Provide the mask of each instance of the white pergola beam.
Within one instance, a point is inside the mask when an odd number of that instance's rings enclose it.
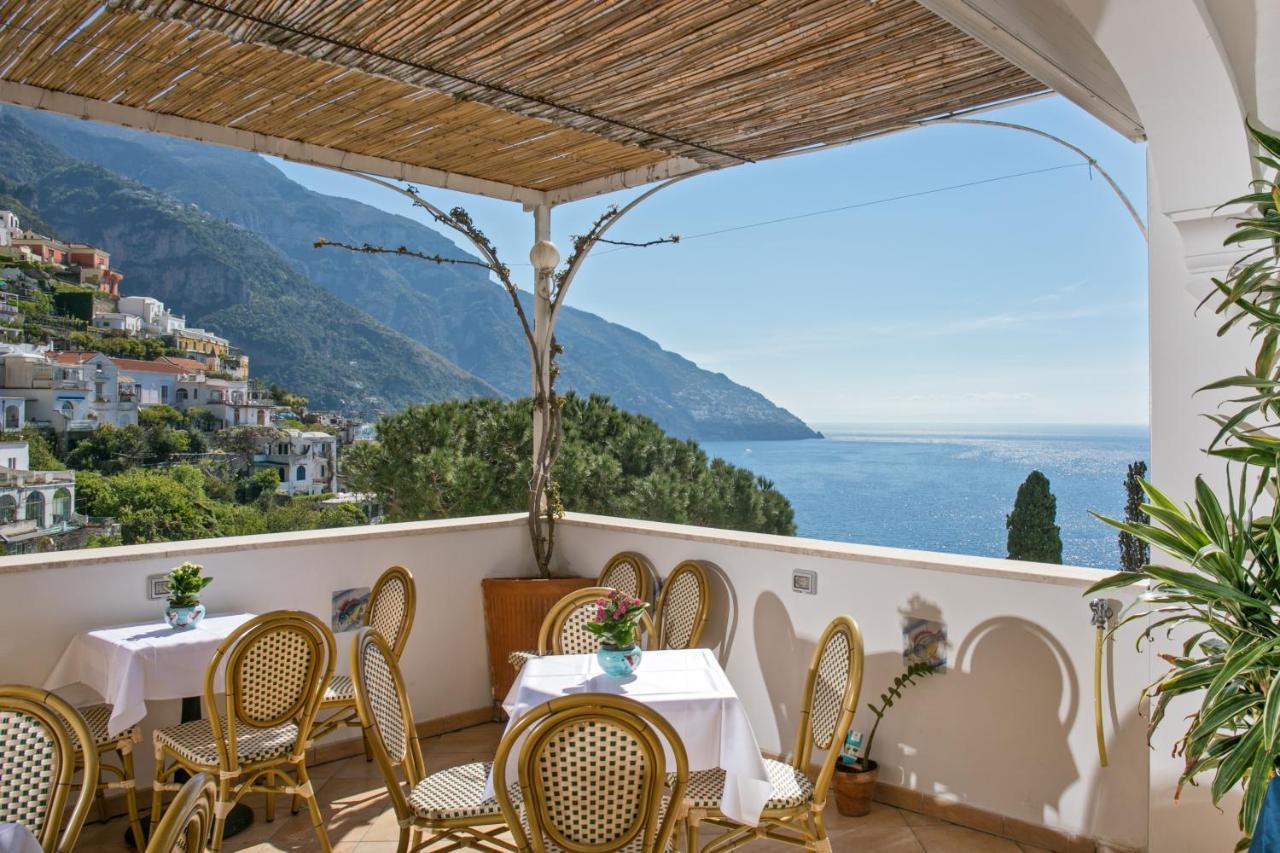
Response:
[[[1144,140],[1145,131],[1135,106],[1118,74],[1091,36],[1072,13],[1051,0],[917,0],[920,4],[1005,58],[1131,140]]]
[[[546,204],[545,195],[542,191],[367,155],[363,155],[250,131],[241,130],[54,91],[0,79],[0,102],[187,139],[221,145],[278,157],[295,162],[350,172],[363,172],[409,183],[446,189],[527,205]]]

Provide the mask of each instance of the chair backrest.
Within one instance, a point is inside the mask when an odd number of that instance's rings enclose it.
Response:
[[[96,792],[98,773],[98,757],[95,749],[85,749],[81,758],[84,783],[80,787],[68,818],[65,810],[72,796],[72,784],[77,764],[76,743],[93,744],[93,738],[83,718],[71,705],[52,693],[23,685],[2,685],[0,689],[0,822],[21,824],[35,836],[44,850],[66,852],[74,849]]]
[[[657,647],[661,649],[685,649],[695,647],[701,637],[709,611],[709,585],[704,566],[697,561],[687,560],[676,566],[666,580],[659,595],[656,612],[656,621],[658,630]]]
[[[335,640],[329,628],[315,616],[305,612],[281,610],[264,614],[247,621],[225,639],[214,654],[206,674],[205,695],[210,721],[223,769],[230,770],[239,766],[236,745],[237,729],[244,727],[263,729],[289,723],[297,726],[296,752],[301,754],[309,737],[310,730],[334,668]],[[215,677],[225,659],[226,731],[215,712]]]
[[[372,589],[365,617],[365,625],[372,627],[382,633],[397,658],[403,653],[415,615],[416,607],[416,587],[412,574],[402,566],[395,565],[383,572]]]
[[[599,574],[596,586],[614,589],[647,602],[651,600],[653,568],[647,558],[637,552],[621,552],[610,559]]]
[[[383,774],[398,820],[403,821],[410,817],[410,810],[401,779],[395,774],[398,767],[410,791],[426,773],[411,707],[395,653],[381,633],[368,626],[356,632],[352,647],[352,669],[357,711],[373,756]]]
[[[600,645],[600,639],[582,628],[595,616],[597,601],[615,591],[611,588],[601,587],[587,587],[570,593],[559,600],[544,619],[539,632],[538,649],[539,654],[590,654],[596,652]],[[652,619],[646,610],[640,617],[640,633],[643,647],[652,645],[656,633]]]
[[[192,776],[181,788],[152,835],[146,847],[146,853],[205,853],[214,819],[215,803],[215,782],[208,774],[199,773]]]
[[[793,762],[794,766],[807,773],[813,749],[826,750],[826,754],[815,784],[815,802],[821,804],[824,800],[841,751],[837,739],[842,739],[852,723],[861,687],[864,651],[860,628],[850,616],[839,616],[828,625],[819,640],[808,672]]]
[[[551,849],[571,851],[618,850],[639,839],[638,851],[666,851],[680,813],[675,805],[663,810],[665,792],[673,805],[683,802],[688,782],[688,763],[684,745],[673,727],[656,711],[633,700],[609,694],[587,693],[559,698],[530,710],[505,734],[496,754],[493,768],[495,793],[519,851],[537,853]],[[513,755],[520,788],[513,793],[507,768]],[[664,741],[674,760],[670,768],[665,761]],[[669,791],[663,791],[668,772],[675,774]]]

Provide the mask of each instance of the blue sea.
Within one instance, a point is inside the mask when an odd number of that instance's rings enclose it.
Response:
[[[839,541],[998,557],[1006,556],[1005,516],[1011,510],[1018,486],[1034,468],[1048,476],[1056,499],[1065,563],[1111,569],[1119,567],[1115,530],[1090,516],[1090,509],[1115,518],[1123,514],[1125,473],[1129,462],[1149,459],[1149,439],[1147,427],[1041,426],[973,426],[933,427],[829,425],[814,425],[827,437],[819,441],[703,442],[705,451],[772,480],[794,506],[798,535]]]

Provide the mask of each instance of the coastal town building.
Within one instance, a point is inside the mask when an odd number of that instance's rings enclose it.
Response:
[[[140,324],[140,330],[155,337],[168,337],[185,328],[185,319],[167,310],[163,302],[152,297],[133,295],[119,298],[117,305],[117,311],[122,314],[136,317]]]
[[[35,260],[59,266],[63,265],[70,247],[66,244],[58,240],[40,235],[28,230],[11,239],[10,244],[20,250],[25,249]]]
[[[291,428],[272,433],[266,432],[257,437],[257,451],[253,458],[255,467],[262,469],[273,469],[280,473],[281,483],[277,491],[287,495],[316,495],[336,492],[338,488],[337,467],[337,437],[318,431],[303,431]]]
[[[0,247],[7,247],[11,245],[14,238],[22,234],[19,217],[11,211],[7,210],[0,210]]]
[[[32,471],[30,463],[29,443],[24,440],[0,442],[0,541],[6,554],[29,553],[56,548],[58,544],[52,539],[76,530],[79,526],[74,514],[75,486],[75,472],[70,470],[50,471]]]
[[[198,407],[207,410],[215,425],[223,427],[246,426],[266,426],[270,424],[273,414],[278,407],[267,392],[252,388],[247,380],[224,378],[210,375],[205,372],[192,371],[183,374],[177,384],[175,405],[180,409],[187,410]]]

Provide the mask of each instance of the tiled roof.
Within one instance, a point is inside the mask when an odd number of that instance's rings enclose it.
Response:
[[[141,372],[179,374],[184,372],[182,368],[164,363],[163,360],[151,361],[123,358],[112,358],[113,362],[122,370]]]
[[[62,364],[72,364],[76,365],[85,363],[95,357],[98,353],[91,351],[60,351],[58,352],[52,352],[48,355],[56,362]]]
[[[166,362],[182,369],[187,372],[197,372],[201,373],[209,370],[209,366],[195,359],[182,357],[162,356],[158,361]]]

